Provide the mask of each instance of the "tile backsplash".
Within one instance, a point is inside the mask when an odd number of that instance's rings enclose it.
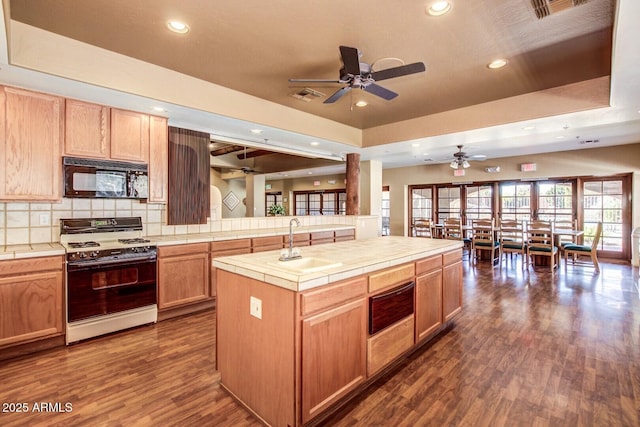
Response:
[[[143,234],[147,236],[170,235],[256,229],[288,227],[290,217],[263,217],[208,220],[207,224],[172,226],[166,226],[166,204],[142,203],[136,200],[118,199],[93,199],[65,198],[60,202],[53,203],[25,202],[0,202],[0,246],[11,245],[59,242],[60,238],[59,219],[64,218],[117,217],[139,216],[143,220]],[[355,218],[347,216],[305,216],[302,222],[303,226],[330,224],[352,225]],[[211,212],[211,218],[217,217],[216,212]]]

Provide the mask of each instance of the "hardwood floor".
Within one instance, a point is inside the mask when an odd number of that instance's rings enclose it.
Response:
[[[464,309],[452,328],[369,387],[366,391],[322,423],[327,426],[640,426],[640,309],[638,268],[603,262],[600,275],[592,275],[593,268],[562,266],[553,275],[544,267],[523,272],[519,263],[493,267],[486,261],[470,267],[465,260]],[[260,426],[259,422],[215,383],[215,317],[211,311],[164,322],[17,359],[0,362],[0,401],[5,411],[10,403],[27,403],[28,413],[0,413],[1,426],[86,426],[118,425],[135,426]],[[68,401],[72,406],[72,412],[33,412],[34,404],[59,402],[62,411]]]

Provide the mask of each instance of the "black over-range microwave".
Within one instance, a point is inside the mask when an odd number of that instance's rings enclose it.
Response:
[[[68,157],[63,157],[64,181],[64,196],[79,198],[115,198],[146,199],[148,195],[148,169],[146,164],[140,164],[116,161],[109,161]]]

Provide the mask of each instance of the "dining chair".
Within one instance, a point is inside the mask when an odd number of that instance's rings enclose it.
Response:
[[[591,259],[591,262],[595,269],[596,273],[599,273],[600,271],[597,255],[597,247],[602,234],[602,222],[598,222],[596,228],[595,235],[591,244],[591,245],[568,244],[564,246],[564,251],[565,269],[566,267],[569,255],[571,255],[573,264],[577,262],[582,263],[578,258],[582,255],[589,255]]]
[[[553,224],[551,221],[535,220],[527,223],[526,238],[526,261],[528,269],[530,263],[534,263],[534,256],[540,256],[549,257],[551,270],[554,271],[560,260],[558,247],[554,245]]]
[[[554,230],[556,234],[556,244],[561,252],[563,252],[564,246],[568,244],[577,244],[576,235],[564,234],[559,233],[564,230],[571,231],[577,230],[577,220],[558,220],[554,222]]]
[[[502,263],[502,258],[508,254],[510,254],[511,261],[513,259],[513,253],[521,254],[522,268],[524,268],[526,251],[526,243],[524,237],[524,227],[522,221],[512,220],[501,220],[499,227],[500,257],[500,263]]]
[[[484,251],[490,252],[492,264],[496,264],[500,257],[500,243],[496,236],[497,231],[493,219],[479,219],[473,220],[472,225],[471,253],[475,261],[483,250]]]
[[[444,219],[443,223],[442,238],[450,240],[458,240],[463,241],[463,246],[467,251],[470,259],[471,239],[465,236],[460,217],[451,217]]]
[[[431,238],[433,237],[432,230],[432,224],[430,219],[418,219],[414,221],[414,237],[424,237]]]

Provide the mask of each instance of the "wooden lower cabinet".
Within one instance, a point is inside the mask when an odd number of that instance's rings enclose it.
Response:
[[[217,293],[216,278],[216,270],[211,261],[216,257],[238,255],[252,253],[251,239],[236,239],[232,240],[210,242],[210,283],[209,294],[211,297],[215,297]]]
[[[447,264],[443,268],[443,278],[442,301],[443,319],[445,323],[450,320],[462,310],[462,299],[463,279],[462,262],[459,257],[457,261]]]
[[[443,323],[442,310],[442,289],[443,277],[442,270],[438,269],[422,275],[416,278],[416,343],[436,332]]]
[[[0,262],[0,347],[28,342],[33,340],[63,335],[63,257],[59,256],[5,261]]]
[[[362,291],[360,298],[311,316],[301,321],[301,390],[303,390],[301,401],[302,422],[306,423],[340,399],[366,379],[366,349],[365,345],[367,310],[366,299]],[[352,282],[352,286],[357,286],[357,282]]]
[[[163,246],[158,249],[158,306],[161,310],[205,300],[209,297],[209,273],[210,269],[209,256],[209,243],[196,243],[183,245]]]

